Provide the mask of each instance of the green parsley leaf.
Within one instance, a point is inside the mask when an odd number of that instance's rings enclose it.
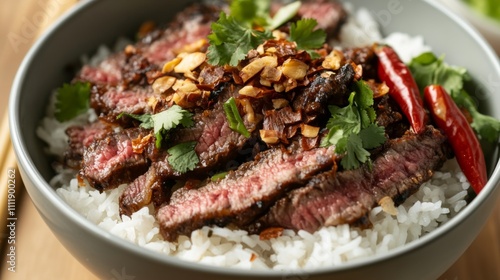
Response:
[[[181,123],[184,127],[188,127],[193,125],[192,114],[188,111],[177,105],[173,105],[166,110],[151,116],[154,125],[153,128],[155,134],[160,132],[162,129],[167,131],[172,129],[176,127]]]
[[[363,148],[363,142],[361,138],[356,134],[349,134],[346,149],[346,154],[341,161],[341,165],[346,169],[355,169],[359,167],[361,163],[365,163],[369,158],[370,154],[367,150]]]
[[[324,30],[320,29],[315,29],[317,25],[317,21],[314,19],[302,19],[293,24],[292,22],[290,29],[290,40],[296,42],[298,49],[309,51],[316,49],[321,48],[326,39],[326,34]]]
[[[248,130],[247,130],[241,117],[237,106],[234,97],[230,97],[223,105],[223,108],[227,119],[229,123],[229,127],[233,130],[243,135],[248,138],[250,137],[250,134]]]
[[[430,52],[426,52],[415,58],[410,62],[409,67],[418,85],[421,92],[423,92],[425,87],[432,84],[438,84],[442,86],[450,93],[456,90],[460,90],[464,87],[464,82],[470,80],[466,69],[461,67],[453,67],[446,64],[443,56],[439,58]]]
[[[463,89],[466,82],[470,81],[470,77],[466,69],[461,67],[454,67],[449,65],[444,62],[444,57],[437,58],[433,53],[429,52],[421,55],[415,58],[410,62],[409,67],[422,93],[426,85],[438,84],[444,87],[459,107],[464,108],[471,114],[473,120],[471,124],[479,139],[484,139],[490,142],[496,142],[500,136],[500,121],[492,117],[480,113],[477,108],[477,104],[473,100],[469,94]]]
[[[180,173],[184,173],[188,171],[193,170],[199,162],[199,159],[194,149],[196,145],[196,140],[191,142],[187,142],[176,145],[172,147],[167,150],[168,154],[169,154],[168,161],[174,170]]]
[[[85,112],[89,109],[90,87],[90,83],[84,82],[78,82],[71,84],[64,84],[61,88],[57,89],[55,107],[55,115],[56,119],[60,122],[68,121]]]
[[[376,148],[383,144],[386,140],[385,131],[384,127],[377,125],[373,123],[363,129],[359,132],[359,136],[362,141],[363,145],[363,147],[367,149],[371,149]]]
[[[500,121],[490,116],[482,114],[479,112],[475,103],[468,93],[464,90],[459,91],[454,91],[450,94],[455,102],[459,107],[465,108],[469,112],[472,117],[473,121],[471,125],[478,137],[492,143],[496,143],[500,136]]]
[[[212,32],[208,37],[210,44],[207,55],[209,64],[216,65],[224,65],[228,64],[232,66],[237,66],[239,62],[244,59],[249,51],[255,48],[266,40],[272,38],[271,32],[267,31],[260,31],[251,29],[245,26],[240,22],[231,16],[227,16],[224,12],[221,12],[219,20],[211,24]]]
[[[192,114],[188,111],[177,105],[174,105],[165,110],[159,113],[153,115],[149,114],[137,115],[139,114],[132,114],[123,112],[117,116],[118,119],[125,115],[135,119],[141,121],[141,125],[140,126],[146,129],[153,129],[155,135],[156,141],[155,143],[157,148],[160,148],[162,143],[163,139],[167,138],[169,131],[175,128],[180,125],[184,127],[189,127],[193,125]]]
[[[141,122],[140,127],[142,127],[146,129],[152,129],[154,126],[152,116],[151,114],[142,114],[144,115],[134,114],[130,113],[122,112],[115,118],[119,119],[123,117],[123,116],[127,116],[132,118]]]
[[[351,93],[348,100],[349,104],[345,107],[331,106],[329,108],[331,115],[326,127],[329,131],[326,137],[322,139],[321,146],[335,145],[335,152],[339,154],[345,154],[340,164],[346,169],[351,169],[358,168],[361,163],[366,163],[369,159],[370,153],[366,150],[375,148],[383,144],[386,140],[384,127],[379,126],[375,124],[376,115],[373,106],[373,92],[365,82],[359,80],[355,87],[355,91]]]

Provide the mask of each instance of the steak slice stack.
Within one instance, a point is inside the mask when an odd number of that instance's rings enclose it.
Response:
[[[174,193],[170,202],[159,209],[156,216],[159,223],[161,232],[166,240],[173,241],[177,239],[178,235],[186,234],[205,225],[214,225],[224,226],[229,224],[244,225],[254,220],[265,211],[277,199],[289,190],[301,185],[314,175],[332,167],[334,160],[334,148],[318,148],[307,151],[289,151],[280,148],[276,148],[262,152],[257,156],[256,160],[242,164],[237,170],[229,173],[224,179],[209,183],[201,188],[187,190],[182,188],[180,194]]]
[[[150,31],[142,37],[140,41],[133,46],[133,54],[128,53],[127,50],[115,53],[95,65],[84,65],[74,80],[87,81],[93,84],[115,86],[127,85],[129,82],[136,83],[142,80],[138,75],[145,77],[148,71],[155,71],[163,66],[164,63],[174,58],[177,53],[183,52],[185,46],[195,43],[200,40],[205,40],[211,31],[210,26],[213,21],[216,21],[221,10],[221,5],[201,4],[190,5],[182,11],[164,28],[158,28]]]
[[[192,141],[196,141],[195,151],[199,158],[199,162],[194,169],[183,174],[174,170],[168,161],[168,154],[164,152],[157,156],[147,171],[128,185],[120,197],[120,210],[121,214],[129,215],[152,202],[157,207],[170,197],[161,186],[170,180],[194,177],[204,178],[211,172],[222,167],[224,170],[238,156],[251,151],[245,150],[251,143],[255,143],[258,131],[255,126],[259,123],[245,123],[252,136],[248,138],[230,128],[222,104],[231,97],[237,95],[237,89],[231,86],[226,86],[223,90],[213,108],[198,113],[193,117],[194,127],[178,129],[169,140],[169,146]]]
[[[442,133],[429,125],[424,133],[417,135],[409,133],[400,138],[389,140],[384,150],[375,158],[371,167],[367,165],[354,170],[339,171],[331,170],[318,175],[313,178],[303,187],[289,192],[286,196],[275,203],[266,214],[249,227],[250,232],[256,233],[270,227],[280,227],[297,230],[305,230],[312,233],[323,226],[332,226],[342,224],[362,224],[367,222],[366,218],[370,210],[377,205],[382,198],[389,197],[397,204],[401,203],[418,189],[420,185],[431,178],[435,170],[439,169],[449,156],[449,149],[443,143],[447,140]]]
[[[121,131],[114,132],[93,142],[89,146],[84,152],[82,168],[80,171],[80,175],[89,182],[90,185],[100,191],[114,188],[121,184],[129,182],[146,171],[148,167],[149,163],[146,153],[137,153],[134,149],[133,141],[147,136],[150,131],[140,128],[132,128]]]
[[[119,199],[120,214],[129,215],[153,202],[161,232],[165,240],[172,241],[206,225],[233,225],[256,233],[275,227],[313,232],[321,227],[347,223],[365,226],[369,211],[387,197],[399,204],[420,187],[447,158],[449,152],[445,136],[431,126],[418,136],[408,131],[408,124],[376,74],[376,58],[371,47],[338,51],[325,44],[318,52],[322,58],[316,59],[283,38],[274,38],[261,45],[262,51],[252,49],[237,67],[211,65],[206,61],[207,39],[211,24],[227,6],[214,1],[215,5],[195,4],[183,11],[165,28],[155,28],[140,36],[140,41],[96,64],[84,66],[74,80],[91,82],[90,106],[100,118],[97,122],[67,129],[70,147],[65,156],[65,165],[80,170],[80,176],[99,191],[109,190],[121,184],[128,184]],[[329,105],[346,106],[351,93],[361,78],[373,89],[377,124],[385,128],[386,143],[371,151],[371,163],[354,170],[339,170],[337,164],[342,155],[335,154],[335,147],[319,147],[329,118]],[[174,103],[189,111],[193,126],[171,128],[166,134],[159,149],[156,144],[154,130],[142,128],[136,115],[152,115],[170,108]],[[325,0],[304,1],[296,18],[317,18],[320,27],[326,29],[330,40],[335,38],[347,15],[340,4]],[[169,160],[168,148],[192,141],[198,162],[186,172],[177,171]],[[236,120],[248,130],[250,138],[230,128],[235,125]],[[228,172],[224,178],[211,180],[211,176],[222,171]],[[288,32],[286,24],[281,31]]]

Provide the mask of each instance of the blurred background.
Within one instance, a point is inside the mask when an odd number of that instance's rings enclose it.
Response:
[[[8,194],[2,188],[7,181],[6,177],[8,168],[15,168],[15,158],[11,149],[6,115],[8,110],[7,104],[12,83],[16,72],[24,57],[37,38],[52,22],[68,9],[72,7],[79,0],[21,0],[13,1],[1,0],[0,8],[0,118],[0,185],[0,207],[5,208],[3,195]],[[19,219],[16,230],[18,266],[16,273],[11,273],[6,269],[5,254],[1,253],[0,279],[96,279],[66,251],[53,235],[40,217],[27,195],[16,196],[17,212]],[[500,261],[500,211],[496,211],[476,240],[465,253],[440,279],[485,279],[478,275],[498,275],[498,265]],[[438,0],[460,16],[470,22],[490,43],[500,55],[500,0]],[[484,255],[485,250],[491,252],[492,245],[499,249],[496,255]],[[22,185],[20,185],[18,194],[22,194]],[[4,235],[0,240],[5,243]]]
[[[437,0],[445,5],[451,10],[473,25],[489,42],[500,56],[500,0]]]

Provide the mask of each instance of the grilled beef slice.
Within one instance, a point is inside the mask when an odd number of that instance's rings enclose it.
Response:
[[[121,113],[136,114],[153,114],[160,110],[164,110],[167,106],[162,101],[165,99],[160,95],[154,93],[151,87],[145,87],[135,86],[131,88],[99,86],[93,86],[91,90],[90,105],[95,111],[97,115],[104,119],[108,122],[121,124],[126,123],[129,119],[125,116],[121,118],[117,118]],[[157,100],[154,105],[151,104],[151,100]]]
[[[150,70],[161,69],[164,63],[174,58],[176,54],[183,51],[183,47],[202,39],[206,39],[211,30],[210,25],[212,21],[216,21],[220,12],[220,5],[204,4],[193,4],[176,15],[174,19],[165,28],[153,30],[133,46],[134,52],[132,56],[128,53],[124,51],[111,55],[96,65],[84,65],[74,80],[87,81],[93,84],[117,86],[129,83],[136,83],[142,81],[137,75],[145,75]]]
[[[195,115],[195,127],[183,129],[175,133],[170,141],[174,143],[179,143],[191,141],[198,141],[195,150],[201,162],[194,170],[182,175],[177,173],[168,162],[168,155],[163,159],[154,161],[150,170],[126,189],[120,198],[120,208],[121,214],[129,215],[153,201],[157,205],[163,203],[152,195],[152,189],[161,189],[162,181],[206,174],[217,168],[228,169],[238,164],[233,159],[244,151],[253,149],[248,144],[258,137],[259,128],[276,131],[282,143],[289,143],[288,139],[293,138],[301,122],[308,122],[325,113],[325,109],[333,98],[346,98],[350,86],[354,80],[354,70],[350,64],[346,64],[337,73],[326,78],[317,75],[312,83],[300,90],[294,102],[294,111],[290,106],[280,110],[269,110],[265,112],[263,124],[245,122],[246,127],[252,132],[252,137],[248,139],[242,135],[230,129],[222,105],[230,96],[237,96],[238,87],[228,82],[224,85],[212,110],[207,110],[200,114]],[[258,109],[260,100],[253,100],[253,107]],[[162,193],[160,197],[165,198],[169,196]],[[303,104],[314,104],[304,108]]]
[[[325,0],[309,0],[307,1],[303,1],[299,10],[297,14],[300,18],[311,18],[316,19],[318,23],[318,27],[326,31],[328,36],[328,39],[332,39],[337,37],[341,27],[346,21],[348,15],[344,8],[342,4],[335,1]]]
[[[150,131],[140,128],[131,128],[112,133],[105,137],[92,142],[84,152],[83,157],[82,169],[80,171],[80,175],[89,182],[91,186],[100,191],[114,188],[123,183],[128,183],[146,171],[149,165],[149,162],[145,152],[139,153],[133,150],[133,139],[141,139],[150,134]]]
[[[252,137],[248,138],[230,128],[222,104],[231,97],[237,95],[238,89],[232,85],[223,86],[222,94],[220,93],[217,101],[211,110],[205,110],[193,115],[194,127],[179,129],[174,133],[169,141],[171,145],[192,141],[196,141],[195,151],[199,158],[199,162],[195,169],[182,174],[174,170],[168,161],[168,154],[164,153],[154,161],[148,171],[133,182],[125,189],[120,198],[120,210],[121,214],[129,215],[153,201],[157,207],[169,196],[159,192],[153,197],[153,190],[163,190],[163,181],[201,176],[205,177],[213,171],[220,168],[226,170],[235,164],[234,159],[247,153],[252,153],[251,145],[255,143],[258,135],[257,123],[250,123],[245,120],[245,125],[251,133]]]
[[[68,137],[68,148],[64,154],[64,164],[69,167],[75,169],[80,169],[83,157],[84,149],[91,145],[91,143],[98,139],[102,138],[111,133],[116,126],[102,121],[97,121],[95,122],[80,126],[71,126],[66,129],[66,134]]]
[[[304,187],[293,190],[273,205],[267,213],[248,228],[250,232],[256,233],[271,227],[281,227],[296,230],[305,230],[312,233],[323,226],[332,226],[346,223],[353,224],[362,224],[367,222],[366,218],[370,210],[384,197],[391,197],[396,204],[400,204],[420,187],[422,183],[430,179],[434,171],[440,168],[447,158],[449,151],[444,144],[446,137],[439,131],[429,126],[424,133],[417,135],[409,133],[398,139],[389,140],[386,145],[385,150],[374,159],[371,169],[366,165],[355,170],[329,171],[320,174],[311,179]]]
[[[185,235],[205,225],[214,225],[224,226],[230,224],[243,225],[252,221],[261,214],[276,200],[289,190],[304,183],[313,175],[332,167],[335,155],[332,148],[319,148],[308,151],[291,152],[281,148],[275,148],[260,153],[255,160],[243,164],[235,171],[230,172],[224,179],[215,182],[211,182],[201,188],[187,190],[183,189],[181,194],[173,195],[171,201],[159,209],[156,216],[160,226],[160,230],[165,240],[174,241],[180,235]]]

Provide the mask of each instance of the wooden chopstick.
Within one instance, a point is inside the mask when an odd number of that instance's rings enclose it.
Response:
[[[7,187],[8,180],[7,179],[7,169],[11,168],[15,168],[17,167],[15,155],[13,150],[11,141],[10,136],[8,119],[8,115],[7,110],[2,119],[0,126],[0,136],[1,140],[0,149],[0,171],[2,172],[0,175],[1,180],[0,187],[0,199],[4,194],[3,190]],[[0,202],[4,200],[0,200]]]
[[[0,127],[0,136],[1,140],[0,149],[0,170],[5,170],[4,166],[6,163],[6,159],[8,155],[8,154],[10,150],[11,152],[12,148],[10,137],[9,127],[8,120],[8,110],[6,110],[1,122]],[[3,185],[3,180],[2,183]]]
[[[22,183],[21,177],[17,168],[17,160],[12,145],[10,137],[8,114],[8,107],[2,118],[0,125],[0,212],[0,225],[3,225],[0,231],[1,236],[0,240],[5,241],[9,234],[9,230],[6,226],[11,220],[8,219],[16,218],[20,209],[21,199],[24,187]],[[77,0],[49,0],[44,4],[51,8],[50,18],[44,21],[38,29],[37,36],[38,37],[60,16],[67,10],[77,2]],[[1,242],[0,247],[6,246],[6,242]],[[1,248],[0,252],[4,252],[5,248]],[[11,195],[9,204],[9,190]],[[15,207],[13,208],[12,202],[15,202]],[[9,211],[14,209],[14,212],[10,213]],[[16,189],[14,193],[12,189]]]
[[[9,234],[9,228],[7,228],[9,207],[9,191],[11,194],[11,201],[10,210],[14,210],[13,212],[12,218],[17,218],[17,208],[19,204],[23,188],[21,178],[17,169],[16,158],[12,147],[9,130],[8,115],[7,110],[2,119],[0,127],[0,139],[1,137],[0,155],[0,224],[4,225],[0,231],[2,239],[6,241]],[[7,242],[2,242],[1,246],[6,246]],[[16,204],[12,204],[13,201]]]

